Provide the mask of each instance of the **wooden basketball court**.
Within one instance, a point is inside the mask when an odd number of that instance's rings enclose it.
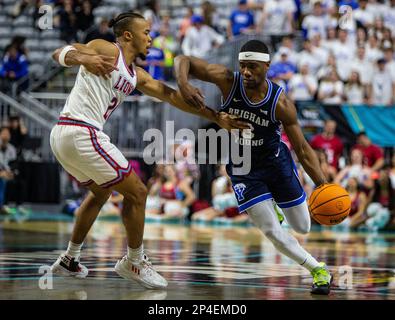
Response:
[[[395,299],[395,234],[352,233],[330,229],[314,230],[307,236],[296,236],[302,245],[320,260],[327,262],[335,277],[332,293],[328,297],[310,295],[311,277],[304,269],[277,253],[270,242],[261,236],[258,230],[253,227],[220,227],[172,224],[146,224],[145,247],[154,265],[170,282],[167,290],[145,290],[137,284],[120,278],[113,270],[116,261],[124,255],[126,246],[124,229],[119,221],[97,221],[86,242],[82,255],[82,261],[91,271],[86,279],[63,278],[53,277],[52,289],[40,289],[40,284],[50,285],[49,281],[44,281],[38,269],[47,270],[45,266],[49,266],[66,247],[72,227],[72,222],[54,221],[48,222],[32,221],[28,222],[3,222],[0,227],[0,299],[114,299],[153,300],[214,299],[218,300],[265,299]]]

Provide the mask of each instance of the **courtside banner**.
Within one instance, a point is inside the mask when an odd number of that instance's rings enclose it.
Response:
[[[395,147],[395,107],[375,106],[370,107],[363,105],[354,106],[344,105],[341,108],[350,126],[355,133],[365,131],[374,144],[376,144],[382,147]]]

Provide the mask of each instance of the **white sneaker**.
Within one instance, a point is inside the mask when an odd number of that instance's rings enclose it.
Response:
[[[144,255],[144,259],[140,261],[133,262],[127,258],[126,254],[122,259],[118,261],[115,267],[115,272],[122,277],[126,279],[133,280],[137,282],[146,288],[151,289],[161,289],[167,287],[168,283],[161,275],[154,270],[151,263],[146,255]]]
[[[78,278],[85,278],[88,274],[88,269],[84,266],[77,260],[75,260],[75,258],[65,254],[61,254],[63,255],[60,255],[56,262],[51,266],[51,271],[55,274],[63,276],[72,276]]]

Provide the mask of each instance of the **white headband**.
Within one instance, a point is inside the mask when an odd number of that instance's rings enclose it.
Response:
[[[265,62],[269,62],[270,60],[270,55],[266,53],[254,52],[242,52],[240,53],[239,54],[239,61],[242,60],[252,60]]]

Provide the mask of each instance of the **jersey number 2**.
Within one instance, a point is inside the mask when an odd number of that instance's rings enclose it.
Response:
[[[111,101],[111,103],[108,107],[106,113],[104,115],[104,119],[107,120],[110,116],[111,114],[117,106],[118,104],[118,100],[115,96]]]

